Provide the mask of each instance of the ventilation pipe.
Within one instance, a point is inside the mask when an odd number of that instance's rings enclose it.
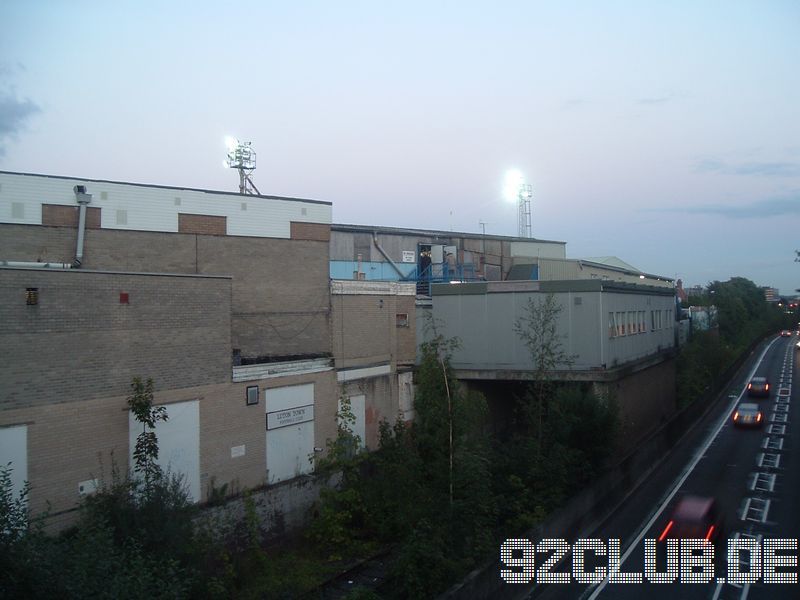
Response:
[[[401,280],[405,280],[407,278],[405,276],[396,264],[388,255],[380,245],[377,238],[377,231],[373,231],[373,242],[375,246],[381,254],[389,263],[393,268],[398,275]]]
[[[73,188],[79,207],[79,215],[78,232],[76,254],[73,264],[73,268],[80,268],[83,260],[86,214],[87,206],[91,201],[93,195],[86,193],[86,187],[82,185],[77,185]]]
[[[37,268],[46,269],[50,268],[57,269],[68,269],[73,268],[73,265],[66,263],[42,262],[34,262],[14,261],[2,260],[0,262],[0,266],[6,267],[27,268]]]

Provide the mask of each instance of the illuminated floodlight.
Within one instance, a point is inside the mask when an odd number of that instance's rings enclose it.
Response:
[[[515,203],[519,201],[519,196],[520,190],[524,183],[524,178],[521,172],[516,169],[508,170],[505,176],[503,190],[503,198],[507,201]]]
[[[512,169],[506,172],[504,183],[503,196],[506,201],[517,204],[518,208],[518,233],[519,237],[532,238],[531,213],[532,185],[526,184],[522,173],[516,169]]]
[[[251,142],[241,142],[237,139],[230,136],[226,136],[225,143],[227,150],[226,160],[222,162],[226,167],[235,169],[239,172],[240,180],[239,190],[241,194],[260,194],[252,180],[251,176],[256,167],[256,154],[251,145]]]

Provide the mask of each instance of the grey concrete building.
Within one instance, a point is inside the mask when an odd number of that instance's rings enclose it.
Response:
[[[431,310],[441,335],[460,339],[461,345],[454,351],[451,363],[459,379],[471,385],[489,382],[525,381],[532,377],[533,366],[529,352],[523,341],[515,332],[515,325],[525,313],[528,302],[538,303],[551,293],[560,309],[557,328],[562,350],[572,359],[569,364],[559,365],[548,375],[556,380],[585,382],[592,385],[600,397],[613,394],[619,404],[626,447],[631,446],[676,410],[675,388],[676,312],[674,290],[667,287],[588,279],[557,281],[516,281],[446,284],[433,284]],[[489,401],[505,402],[502,396]]]

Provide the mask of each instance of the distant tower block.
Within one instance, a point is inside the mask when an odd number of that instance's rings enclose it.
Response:
[[[239,190],[241,194],[253,194],[260,195],[259,191],[253,182],[251,176],[256,167],[256,154],[251,146],[251,142],[240,142],[236,139],[231,137],[226,137],[226,146],[228,150],[227,157],[223,164],[230,168],[237,169],[240,179]]]

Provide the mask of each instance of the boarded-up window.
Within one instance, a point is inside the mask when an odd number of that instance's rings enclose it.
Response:
[[[79,206],[60,205],[42,204],[42,224],[52,226],[78,227],[79,219]],[[101,209],[94,207],[87,207],[86,214],[86,227],[89,229],[99,229],[101,226]]]
[[[202,215],[179,213],[179,232],[183,233],[216,235],[227,235],[227,218],[223,216]]]

